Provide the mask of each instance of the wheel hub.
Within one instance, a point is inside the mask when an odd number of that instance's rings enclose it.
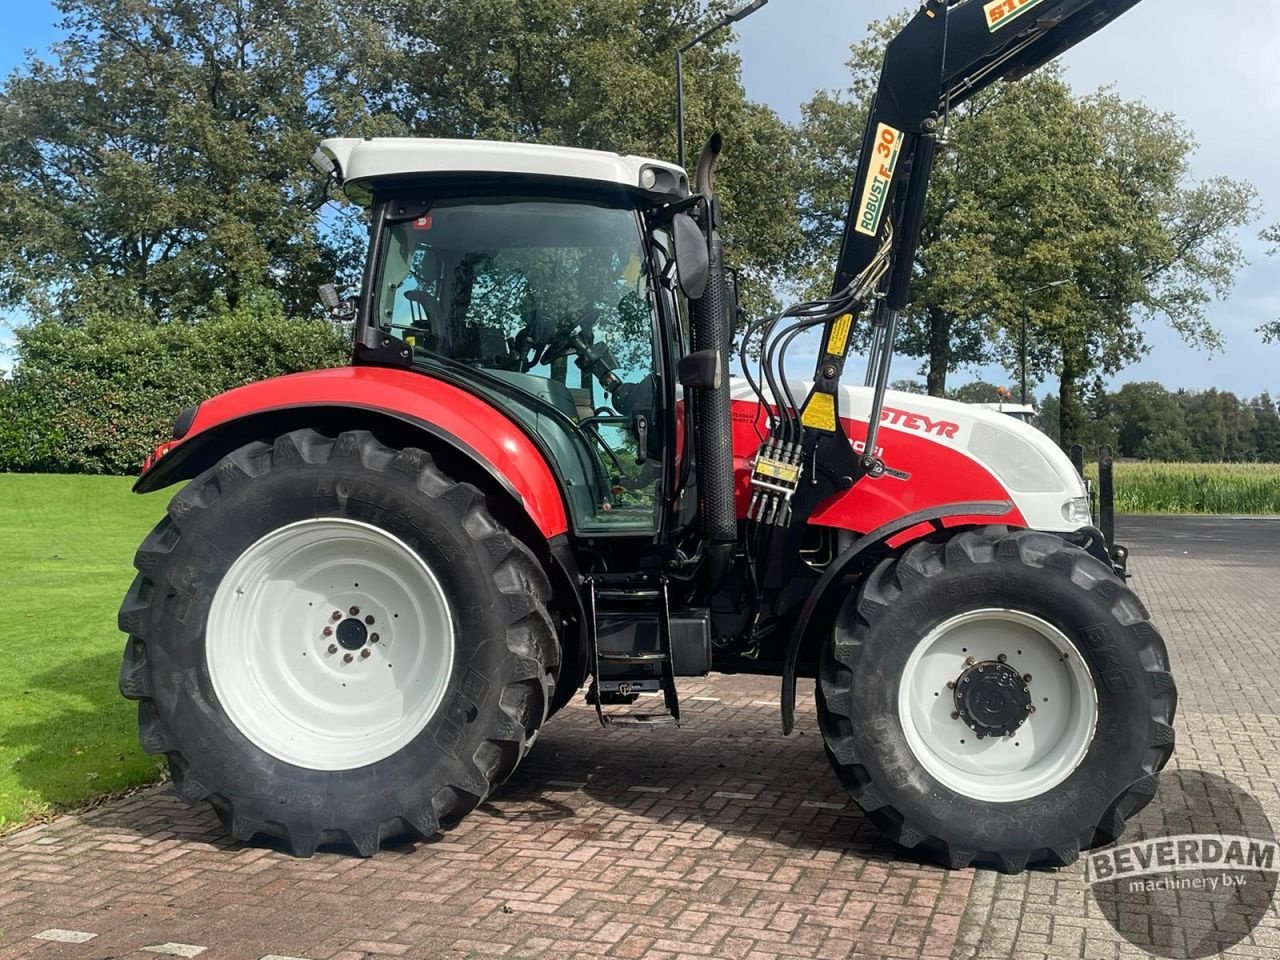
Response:
[[[1013,733],[1023,724],[1034,709],[1029,685],[1021,674],[1007,663],[995,660],[986,660],[968,666],[955,682],[954,693],[955,709],[962,721],[981,739],[987,736],[1007,736]]]
[[[343,620],[338,626],[335,632],[338,644],[350,651],[358,650],[364,646],[368,638],[368,630],[365,624],[356,618],[352,617]]]
[[[431,720],[443,700],[453,669],[454,635],[450,604],[441,584],[422,556],[386,529],[344,518],[322,517],[281,526],[247,547],[229,568],[215,594],[207,621],[205,656],[212,685],[228,718],[238,731],[268,755],[311,770],[352,770],[386,759],[418,736]]]
[[[1005,608],[978,608],[959,613],[937,625],[918,641],[901,670],[898,703],[903,732],[913,755],[942,786],[958,794],[989,802],[1013,802],[1041,795],[1069,778],[1090,749],[1099,713],[1091,669],[1070,637],[1048,621],[1027,612]]]

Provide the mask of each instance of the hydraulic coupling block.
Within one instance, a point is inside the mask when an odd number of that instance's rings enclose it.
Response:
[[[796,442],[777,442],[770,438],[759,450],[753,464],[751,479],[752,495],[747,514],[748,519],[768,525],[787,526],[791,516],[791,499],[798,486],[802,472],[802,447]]]

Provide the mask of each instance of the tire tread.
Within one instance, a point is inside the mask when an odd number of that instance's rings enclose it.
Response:
[[[550,581],[530,548],[499,525],[489,513],[483,491],[470,484],[453,481],[438,468],[428,452],[414,448],[394,449],[383,444],[367,431],[347,431],[332,439],[305,428],[277,436],[272,443],[254,442],[237,449],[180,491],[171,501],[166,515],[145,539],[135,555],[136,577],[119,610],[119,626],[128,635],[118,683],[123,696],[139,703],[139,740],[148,753],[167,755],[175,789],[188,802],[210,801],[235,839],[249,842],[257,835],[275,837],[293,856],[310,857],[320,845],[343,844],[362,856],[372,856],[385,839],[407,833],[421,840],[453,827],[509,777],[528,751],[548,713],[560,666],[560,645],[547,608],[552,596]],[[169,598],[156,595],[152,573],[163,567],[180,541],[184,519],[215,504],[227,486],[261,477],[279,466],[302,463],[319,466],[335,458],[358,459],[365,468],[375,472],[396,471],[416,477],[416,486],[425,496],[442,501],[464,518],[462,527],[490,561],[493,582],[509,613],[505,642],[515,665],[498,701],[504,718],[490,729],[473,757],[461,765],[461,776],[426,799],[379,823],[313,824],[299,814],[297,821],[274,809],[269,819],[250,799],[223,796],[210,790],[193,775],[187,758],[177,749],[154,700],[154,683],[148,663],[147,644],[161,641],[143,635],[148,613]]]
[[[868,575],[852,608],[856,623],[837,623],[833,641],[824,646],[817,687],[818,712],[829,759],[843,785],[868,816],[891,838],[906,837],[904,846],[924,848],[944,864],[957,869],[976,863],[990,864],[1007,873],[1017,873],[1029,867],[1066,866],[1078,860],[1080,851],[1121,833],[1127,819],[1140,810],[1155,796],[1156,776],[1172,756],[1175,741],[1173,722],[1177,699],[1165,645],[1136,594],[1112,575],[1100,575],[1100,562],[1052,534],[994,526],[960,532],[942,542],[919,540],[895,559],[886,560]],[[850,699],[855,653],[874,623],[909,584],[937,576],[954,564],[1018,563],[1034,567],[1060,567],[1082,590],[1095,591],[1107,602],[1118,623],[1134,637],[1156,695],[1142,765],[1146,776],[1133,784],[1108,807],[1098,828],[1075,843],[1025,851],[971,850],[954,846],[948,839],[918,828],[872,783],[866,764],[862,764],[850,721],[828,707]]]

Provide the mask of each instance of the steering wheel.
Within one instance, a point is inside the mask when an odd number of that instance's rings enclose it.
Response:
[[[512,352],[518,360],[521,372],[527,372],[534,367],[579,352],[580,333],[587,334],[600,314],[595,307],[588,307],[571,319],[560,323],[550,331],[534,329],[532,325],[527,325],[518,332],[512,342]]]

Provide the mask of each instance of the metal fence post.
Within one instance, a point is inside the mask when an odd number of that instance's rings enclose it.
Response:
[[[1113,454],[1111,446],[1104,444],[1099,447],[1098,465],[1099,469],[1099,527],[1108,545],[1114,545],[1114,496],[1113,473]]]

